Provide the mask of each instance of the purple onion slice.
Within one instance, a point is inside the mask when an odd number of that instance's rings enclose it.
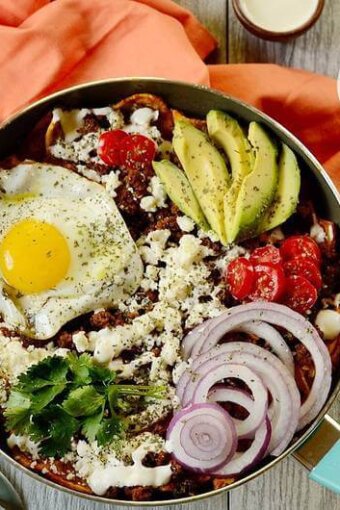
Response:
[[[195,404],[185,408],[173,416],[169,425],[167,433],[167,444],[168,448],[179,463],[188,468],[195,471],[209,473],[225,464],[228,460],[234,456],[237,446],[237,438],[235,426],[229,414],[219,405],[212,403],[205,403],[203,404]]]

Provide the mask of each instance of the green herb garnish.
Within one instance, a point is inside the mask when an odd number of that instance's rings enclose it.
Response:
[[[143,404],[145,398],[162,398],[166,389],[162,386],[148,386],[115,384],[116,372],[95,364],[92,358],[87,354],[78,355],[71,353],[65,358],[54,356],[48,357],[28,369],[26,373],[20,375],[17,382],[11,389],[4,414],[5,418],[6,430],[20,434],[27,434],[32,440],[40,442],[40,452],[47,456],[62,456],[69,450],[72,437],[78,432],[84,435],[90,442],[96,440],[101,446],[124,434],[126,415],[134,411],[138,398],[138,405]]]

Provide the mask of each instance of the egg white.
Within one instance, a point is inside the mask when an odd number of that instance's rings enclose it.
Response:
[[[32,337],[40,339],[51,338],[69,320],[100,307],[113,306],[136,290],[141,280],[143,271],[142,262],[125,223],[118,210],[115,203],[102,186],[62,167],[31,162],[26,162],[8,170],[0,170],[0,242],[15,223],[27,219],[35,219],[51,224],[59,230],[67,242],[71,256],[71,263],[66,276],[51,289],[31,294],[22,295],[12,288],[1,277],[0,300],[0,311],[6,323]]]

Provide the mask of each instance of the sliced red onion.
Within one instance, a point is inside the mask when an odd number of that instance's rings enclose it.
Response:
[[[216,369],[220,364],[225,365],[229,363],[243,364],[258,374],[272,395],[272,402],[269,412],[272,423],[272,435],[269,450],[273,455],[278,455],[282,452],[292,439],[297,427],[300,405],[300,396],[294,379],[287,369],[277,357],[268,351],[250,343],[242,342],[231,342],[218,346],[195,359],[189,371],[184,372],[179,382],[178,387],[182,390],[180,397],[182,405],[187,405],[193,398],[201,379],[209,372]]]
[[[175,414],[170,423],[167,432],[167,441],[174,456],[180,464],[195,471],[204,472],[210,472],[227,463],[229,459],[233,457],[236,451],[237,443],[237,438],[235,426],[229,414],[219,405],[212,403],[205,403],[203,404],[195,404],[185,408],[179,412]]]
[[[239,379],[247,385],[251,391],[253,396],[253,403],[252,412],[249,417],[237,424],[236,431],[239,438],[248,436],[254,433],[263,421],[267,413],[268,399],[268,394],[266,388],[257,374],[246,366],[230,363],[217,365],[217,362],[209,371],[205,371],[202,367],[202,376],[195,387],[191,402],[195,404],[206,402],[210,391],[213,386],[220,381],[226,378],[235,378]]]
[[[236,330],[242,332],[255,335],[262,339],[266,341],[267,343],[278,357],[286,366],[290,372],[293,376],[295,371],[294,366],[294,361],[292,353],[289,347],[285,341],[280,333],[273,327],[265,322],[261,321],[250,321],[244,323],[239,326]]]
[[[184,357],[185,361],[186,360],[191,357],[191,353],[194,346],[197,340],[207,325],[212,319],[209,319],[197,326],[186,335],[182,342],[182,350]]]
[[[316,417],[327,398],[331,384],[331,362],[328,350],[314,327],[304,317],[285,306],[274,303],[262,302],[256,302],[238,306],[232,308],[218,317],[210,320],[197,340],[191,352],[191,356],[195,357],[200,353],[208,351],[220,341],[226,333],[241,326],[246,321],[264,321],[284,328],[291,333],[310,351],[315,367],[315,375],[311,390],[300,410],[300,417],[298,429],[302,428]]]
[[[208,402],[222,403],[231,402],[237,404],[248,411],[249,415],[251,415],[253,411],[254,401],[251,395],[244,390],[239,388],[227,387],[221,384],[213,387],[210,391],[208,397]],[[245,420],[240,420],[233,417],[233,419],[239,439],[252,437],[252,434],[248,434],[240,437],[239,430],[239,424]]]
[[[236,453],[232,459],[213,473],[215,476],[224,477],[232,477],[248,471],[257,465],[265,455],[271,438],[271,427],[269,419],[267,417],[257,430],[253,441],[250,447],[244,452],[240,453]]]

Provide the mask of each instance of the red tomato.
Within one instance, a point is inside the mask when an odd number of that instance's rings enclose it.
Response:
[[[317,291],[315,287],[305,278],[297,275],[293,275],[286,278],[286,293],[284,299],[284,303],[285,305],[302,314],[311,308],[315,303],[317,299]]]
[[[249,295],[252,290],[254,281],[254,270],[252,265],[246,258],[240,257],[228,263],[226,279],[229,289],[231,293],[235,299],[241,300],[245,298]]]
[[[305,235],[306,236],[293,236],[286,239],[281,246],[280,250],[282,258],[285,260],[289,260],[301,256],[313,259],[319,265],[321,262],[321,254],[320,249],[316,242],[309,236]]]
[[[107,131],[101,134],[99,140],[99,144],[97,149],[97,153],[100,158],[107,164],[111,166],[119,166],[121,163],[121,155],[120,153],[123,141],[130,137],[129,135],[123,131],[119,129],[115,130]]]
[[[288,276],[297,275],[301,276],[305,278],[318,290],[320,290],[322,283],[322,279],[320,270],[316,264],[313,260],[303,256],[299,256],[284,263],[283,267],[286,275]]]
[[[141,170],[149,165],[154,158],[156,151],[156,145],[154,141],[147,137],[139,134],[135,134],[130,136],[124,140],[120,153],[122,166],[123,165],[130,169],[139,169]]]
[[[250,260],[254,265],[259,264],[267,263],[276,264],[280,264],[282,261],[280,250],[273,245],[270,244],[263,247],[256,248],[252,253],[250,257]]]
[[[255,282],[254,291],[248,297],[253,301],[261,300],[273,302],[272,301],[278,302],[283,295],[285,288],[285,277],[284,272],[281,266],[267,263],[268,264],[259,264],[254,267],[255,275]]]

